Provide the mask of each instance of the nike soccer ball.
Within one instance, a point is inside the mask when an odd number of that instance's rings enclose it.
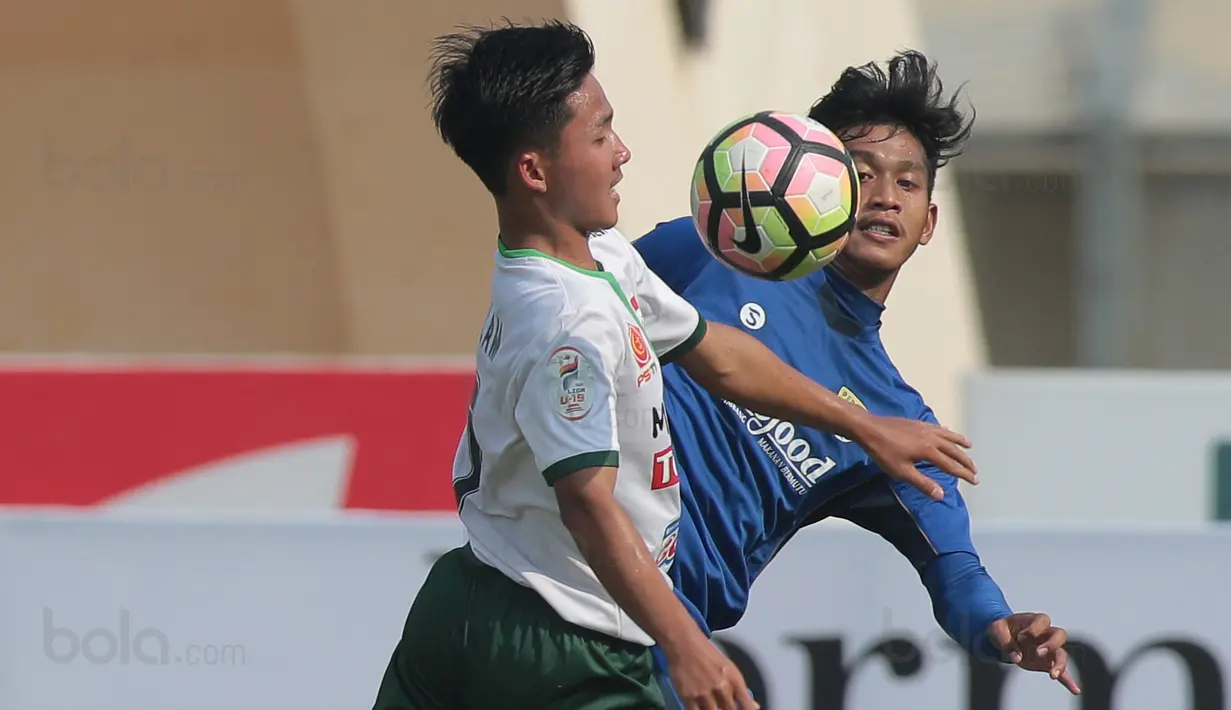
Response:
[[[741,118],[720,131],[703,150],[694,170],[691,189],[692,216],[699,235],[711,254],[730,267],[753,277],[777,281],[801,278],[829,264],[845,245],[854,224],[859,198],[859,182],[854,164],[842,141],[826,127],[804,116],[768,111]]]

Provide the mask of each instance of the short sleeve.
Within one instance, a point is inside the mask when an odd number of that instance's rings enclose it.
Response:
[[[619,465],[619,453],[614,380],[619,362],[624,354],[623,344],[616,336],[618,329],[615,321],[595,312],[567,316],[554,336],[540,341],[547,344],[524,356],[529,359],[529,369],[515,408],[516,421],[548,486],[565,476],[585,468]]]
[[[706,332],[706,323],[694,306],[678,294],[647,266],[639,251],[630,244],[629,249],[635,293],[646,332],[662,363],[667,364],[691,350],[701,341]]]

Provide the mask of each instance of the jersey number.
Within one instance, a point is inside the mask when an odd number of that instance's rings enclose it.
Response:
[[[480,483],[482,463],[482,450],[478,442],[474,431],[473,420],[475,403],[478,395],[480,382],[477,373],[474,384],[474,390],[468,411],[465,433],[470,464],[469,471],[464,475],[454,479],[453,488],[459,514],[467,497],[479,489]]]

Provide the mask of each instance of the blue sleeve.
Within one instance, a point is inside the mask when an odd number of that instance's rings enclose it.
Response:
[[[954,478],[929,465],[918,465],[919,470],[941,484],[945,491],[944,500],[933,500],[912,486],[895,480],[890,482],[895,497],[915,528],[913,532],[900,526],[886,530],[875,530],[891,541],[916,567],[931,599],[935,618],[947,635],[975,657],[998,661],[999,656],[986,634],[987,627],[995,621],[1011,615],[1012,611],[1001,590],[983,566],[971,539],[969,514]],[[893,538],[921,535],[922,543],[902,542]]]
[[[877,476],[847,499],[833,514],[879,535],[893,545],[915,567],[931,599],[935,618],[945,633],[973,656],[998,661],[999,656],[987,637],[986,629],[992,623],[1013,613],[1000,590],[983,567],[970,539],[968,514],[953,478],[932,467],[920,465],[918,469],[940,483],[946,492],[944,500],[936,501],[909,485],[892,480],[876,469]]]
[[[1000,589],[983,567],[977,555],[964,552],[956,552],[938,556],[924,564],[921,576],[931,598],[935,618],[946,634],[972,655],[987,660],[1000,660],[998,652],[992,645],[986,631],[990,624],[1011,614],[1011,610]]]
[[[683,294],[704,267],[714,261],[699,236],[691,217],[683,217],[662,223],[633,243],[650,269],[678,294]]]
[[[958,488],[958,480],[929,464],[920,464],[919,470],[941,484],[946,496],[940,501],[933,500],[912,486],[898,481],[892,481],[894,492],[929,543],[930,553],[913,560],[930,595],[936,620],[948,635],[970,653],[983,659],[998,660],[999,655],[985,633],[990,623],[1013,614],[1003,592],[983,566],[972,541],[969,512]],[[939,423],[926,405],[918,418],[933,423]]]

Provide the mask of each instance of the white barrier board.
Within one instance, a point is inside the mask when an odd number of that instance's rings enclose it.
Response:
[[[463,537],[456,519],[195,520],[50,517],[0,515],[0,707],[6,710],[131,709],[206,710],[332,710],[369,707],[412,598],[434,555],[456,545]],[[1019,610],[1043,609],[1098,651],[1084,658],[1085,705],[1078,704],[1045,676],[1014,671],[996,692],[994,667],[981,667],[972,679],[964,656],[952,650],[932,619],[928,598],[916,575],[891,547],[866,532],[828,525],[797,535],[754,589],[752,609],[739,627],[722,637],[746,651],[767,688],[766,710],[1026,710],[1080,708],[1087,710],[1224,710],[1227,664],[1231,662],[1231,616],[1223,614],[1231,581],[1231,531],[1211,529],[1157,532],[981,530],[975,536],[987,565]],[[1190,701],[1190,673],[1196,676],[1200,697]],[[1169,643],[1128,662],[1152,643]]]

